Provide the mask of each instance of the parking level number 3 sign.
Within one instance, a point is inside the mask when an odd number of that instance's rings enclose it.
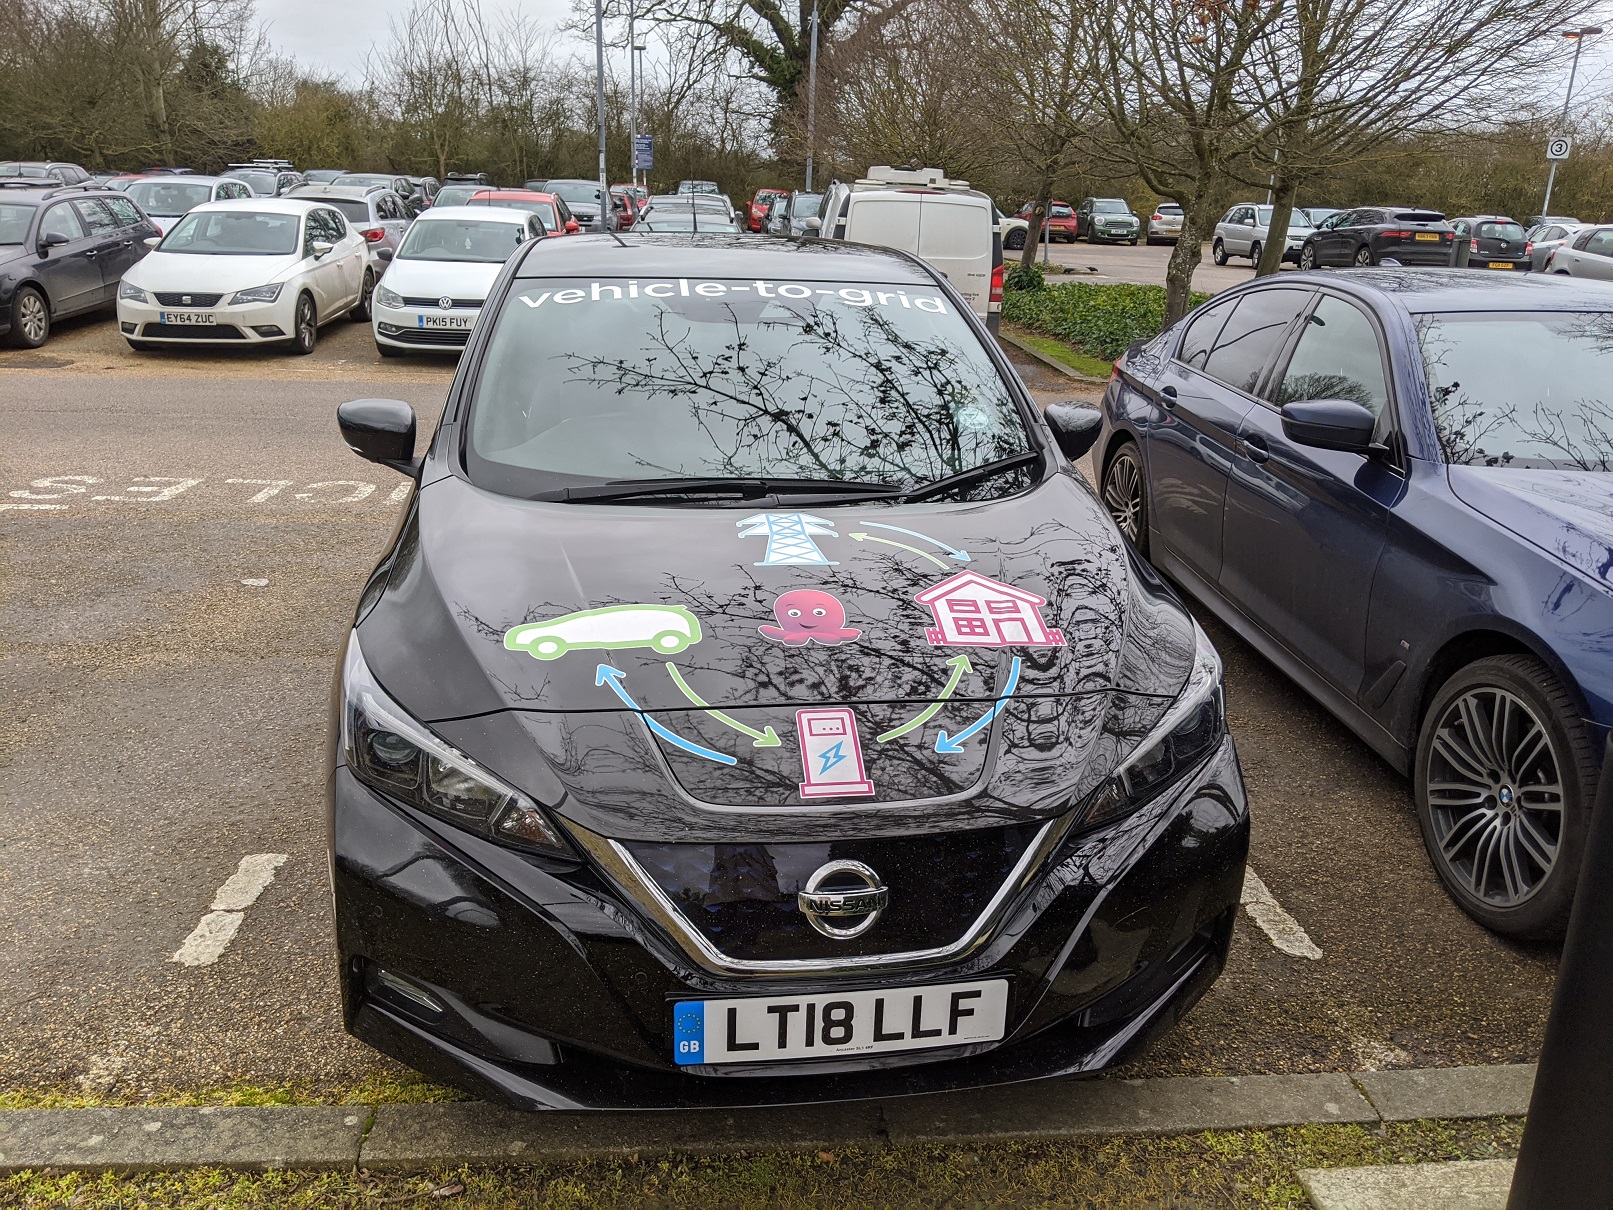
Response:
[[[1569,159],[1573,142],[1569,136],[1557,136],[1548,141],[1545,157],[1549,160],[1559,161]]]

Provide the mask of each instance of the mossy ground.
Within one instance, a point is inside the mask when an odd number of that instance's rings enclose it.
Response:
[[[1063,364],[1080,374],[1094,378],[1107,379],[1111,373],[1112,363],[1086,354],[1064,342],[1035,332],[1021,325],[1004,325],[1004,330],[1025,344]]]

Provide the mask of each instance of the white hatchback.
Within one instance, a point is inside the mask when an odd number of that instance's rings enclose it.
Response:
[[[407,351],[462,351],[485,299],[505,260],[526,241],[543,237],[545,230],[538,216],[518,209],[481,206],[433,207],[414,220],[373,295],[373,334],[381,356],[397,356]]]
[[[289,199],[256,198],[206,203],[189,210],[122,278],[116,302],[120,329],[131,347],[142,352],[160,345],[205,345],[284,344],[299,355],[313,352],[319,326],[345,314],[362,321],[366,243],[337,210],[313,202]]]

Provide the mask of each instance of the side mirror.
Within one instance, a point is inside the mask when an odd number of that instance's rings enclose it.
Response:
[[[1281,410],[1282,427],[1286,436],[1298,445],[1366,454],[1375,451],[1373,436],[1376,421],[1372,413],[1360,403],[1339,399],[1302,400],[1287,404]]]
[[[817,216],[809,216],[803,222],[803,226],[806,231],[816,233],[821,232],[822,226],[821,219]]]
[[[155,249],[162,241],[163,236],[146,237],[142,242],[147,249]]]
[[[361,457],[415,477],[419,475],[422,462],[414,458],[416,419],[413,408],[403,401],[386,399],[358,399],[339,404],[337,416],[339,428],[346,445]]]
[[[53,232],[40,237],[38,241],[38,250],[41,255],[46,254],[49,249],[65,245],[71,242],[66,235],[59,232]]]
[[[334,247],[332,243],[324,241],[315,241],[312,245],[313,255],[315,259],[321,259],[330,253]]]
[[[1102,415],[1097,409],[1070,403],[1055,403],[1047,406],[1044,414],[1057,444],[1066,457],[1072,461],[1080,459],[1092,448],[1100,432]]]
[[[580,225],[576,219],[568,219],[564,226],[567,234],[576,234],[580,229]]]
[[[394,254],[393,249],[382,247],[375,252],[378,259],[384,262],[389,262],[393,260]]]

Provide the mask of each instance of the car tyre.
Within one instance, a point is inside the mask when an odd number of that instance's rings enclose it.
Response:
[[[1308,242],[1303,245],[1299,255],[1298,268],[1303,271],[1310,271],[1318,268],[1316,252],[1314,245]]]
[[[42,292],[34,286],[22,286],[15,293],[11,309],[11,328],[9,341],[13,346],[28,349],[36,349],[44,345],[49,338],[51,327],[51,316],[49,304]]]
[[[1146,239],[1146,245],[1152,247],[1162,242],[1162,241],[1152,236],[1148,236]]]
[[[317,345],[318,336],[316,307],[311,296],[305,293],[299,296],[295,307],[294,333],[291,343],[291,351],[297,355],[304,356],[313,353]]]
[[[377,353],[384,358],[395,358],[403,355],[403,350],[376,342]]]
[[[1004,249],[1015,251],[1023,250],[1026,240],[1026,234],[1024,230],[1017,229],[1010,232],[1004,241]]]
[[[1551,671],[1531,655],[1506,655],[1479,660],[1459,670],[1437,691],[1423,718],[1414,771],[1416,811],[1429,857],[1448,893],[1470,917],[1495,932],[1521,941],[1560,938],[1566,927],[1583,852],[1598,772],[1591,737],[1572,696]]]
[[[1251,266],[1258,269],[1263,251],[1263,244],[1259,241],[1254,241],[1251,246],[1249,257]]]
[[[126,343],[131,350],[137,353],[150,353],[157,350],[158,346],[155,342],[126,338]]]
[[[355,322],[369,322],[372,317],[372,300],[376,283],[373,270],[366,269],[363,278],[359,297],[349,314],[349,318]]]
[[[1137,550],[1146,557],[1148,544],[1146,485],[1139,448],[1134,441],[1125,440],[1115,450],[1104,469],[1101,494],[1107,510],[1121,532],[1129,538]]]
[[[1354,255],[1354,264],[1358,267],[1369,267],[1375,264],[1376,260],[1370,246],[1362,245]]]
[[[1228,256],[1222,241],[1218,238],[1212,243],[1212,258],[1214,263],[1218,266],[1225,266],[1228,262]]]

